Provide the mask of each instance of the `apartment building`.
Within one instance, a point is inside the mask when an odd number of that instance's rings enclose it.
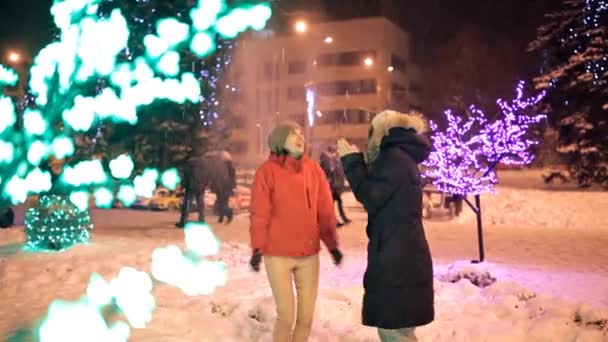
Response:
[[[276,123],[288,119],[300,123],[304,128],[314,157],[330,143],[334,143],[338,137],[343,137],[363,148],[366,143],[370,121],[377,112],[388,108],[402,111],[420,110],[422,85],[420,70],[411,63],[410,38],[408,34],[384,17],[370,18],[312,24],[301,21],[294,22],[294,32],[288,35],[272,36],[264,32],[246,36],[237,42],[229,81],[239,90],[229,99],[229,106],[235,117],[231,146],[235,160],[244,163],[257,163],[267,157],[266,137]]]

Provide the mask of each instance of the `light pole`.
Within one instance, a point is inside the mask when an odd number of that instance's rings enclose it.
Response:
[[[13,95],[22,98],[25,94],[25,86],[27,82],[28,75],[28,71],[31,61],[29,57],[20,52],[16,50],[9,50],[4,57],[4,58],[13,69],[17,72],[19,76],[19,80],[18,82],[12,91]]]
[[[7,58],[9,62],[15,64],[20,62],[21,60],[21,56],[18,52],[14,51],[10,51],[7,55]]]
[[[303,86],[305,87],[307,108],[307,115],[305,129],[305,133],[306,139],[311,147],[311,154],[314,147],[314,130],[316,110],[316,92],[314,88],[314,82],[308,82]]]
[[[301,19],[295,22],[294,28],[297,33],[300,34],[306,33],[308,30],[308,24],[305,20]]]
[[[262,157],[263,157],[264,144],[263,137],[262,127],[260,123],[256,123],[256,126],[258,134],[258,155]]]

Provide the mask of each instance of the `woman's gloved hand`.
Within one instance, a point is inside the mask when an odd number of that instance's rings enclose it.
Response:
[[[259,272],[260,268],[260,264],[262,259],[262,255],[259,249],[255,249],[251,257],[250,261],[250,265],[253,271],[258,272]]]
[[[335,265],[340,265],[342,261],[343,257],[343,255],[339,249],[336,248],[330,251],[330,252]]]

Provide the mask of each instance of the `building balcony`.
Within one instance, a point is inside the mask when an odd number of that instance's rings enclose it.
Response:
[[[323,124],[314,127],[314,135],[315,139],[326,140],[336,140],[342,137],[352,140],[356,140],[364,138],[367,138],[369,130],[369,124]]]

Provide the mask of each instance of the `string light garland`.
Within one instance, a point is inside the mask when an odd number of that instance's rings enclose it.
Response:
[[[66,249],[78,243],[88,243],[90,236],[90,232],[93,226],[89,213],[85,210],[81,210],[69,200],[66,196],[56,195],[45,195],[40,198],[38,206],[27,210],[24,222],[27,239],[26,248],[35,251],[58,251]]]
[[[24,203],[28,195],[43,193],[39,205],[26,213],[27,244],[29,248],[59,250],[89,239],[91,220],[86,209],[90,192],[95,193],[97,203],[105,205],[111,200],[110,189],[119,189],[118,199],[131,205],[137,195],[151,193],[159,180],[167,187],[175,187],[179,182],[175,168],[161,173],[155,169],[145,169],[141,175],[134,174],[133,159],[129,155],[106,162],[99,160],[80,160],[71,165],[65,165],[55,178],[40,168],[44,161],[52,158],[63,159],[74,156],[77,132],[95,132],[99,124],[107,120],[137,124],[137,110],[150,104],[157,99],[163,99],[178,103],[199,102],[201,93],[199,80],[190,72],[181,72],[177,50],[186,48],[201,57],[211,52],[216,45],[199,45],[218,36],[224,39],[232,39],[247,29],[262,30],[272,14],[268,3],[232,8],[222,0],[199,0],[197,6],[191,9],[192,25],[186,24],[170,17],[165,22],[171,28],[166,30],[156,26],[157,32],[144,37],[145,54],[141,55],[128,50],[129,29],[120,10],[113,10],[108,17],[100,18],[97,13],[101,0],[54,0],[51,10],[55,23],[61,32],[58,40],[45,47],[34,60],[30,75],[30,84],[36,109],[25,129],[16,126],[15,104],[12,99],[1,94],[3,88],[16,83],[16,72],[0,66],[0,205]],[[149,323],[156,305],[152,291],[154,284],[150,274],[126,266],[109,282],[94,273],[85,294],[75,302],[54,301],[36,329],[35,338],[40,341],[128,341],[131,328],[143,328]],[[227,269],[222,261],[200,260],[219,251],[219,242],[209,227],[203,224],[190,224],[186,229],[186,253],[171,245],[170,253],[155,253],[152,268],[158,281],[181,287],[189,295],[210,294],[218,286],[225,284]],[[106,316],[117,311],[127,320],[111,320]],[[43,194],[56,185],[62,190],[62,194]],[[84,89],[94,81],[94,93],[87,93]],[[118,56],[124,52],[128,61],[119,61]],[[108,82],[95,82],[101,78]]]
[[[503,117],[490,123],[482,111],[473,106],[469,108],[470,115],[466,120],[449,111],[444,112],[449,126],[442,132],[435,123],[431,122],[433,151],[423,165],[427,168],[423,175],[432,180],[434,185],[441,191],[464,196],[468,194],[476,195],[485,192],[492,192],[498,179],[494,169],[498,162],[513,165],[527,165],[535,158],[530,148],[538,142],[526,137],[533,126],[546,118],[543,114],[528,114],[543,98],[545,94],[541,93],[534,97],[525,99],[522,94],[526,83],[520,82],[516,88],[516,97],[510,102],[499,99],[497,103]]]
[[[42,193],[46,190],[46,171],[41,178],[39,169],[51,158],[67,160],[75,155],[78,134],[98,131],[98,126],[106,122],[138,124],[138,110],[159,99],[179,103],[198,103],[201,99],[201,81],[193,72],[181,70],[182,52],[204,57],[215,51],[217,40],[228,41],[247,29],[262,30],[271,15],[271,10],[267,3],[230,8],[223,0],[200,0],[196,6],[187,10],[192,19],[188,24],[177,18],[163,18],[156,23],[149,23],[154,30],[142,37],[142,51],[132,51],[128,47],[130,32],[127,22],[120,9],[114,9],[104,17],[97,14],[102,0],[55,0],[52,9],[54,21],[60,32],[57,39],[42,49],[36,57],[30,71],[29,88],[34,100],[31,115],[24,116],[24,127],[15,125],[17,117],[12,97],[1,95],[3,88],[16,83],[19,77],[13,70],[0,65],[0,206],[16,205],[24,202],[28,196]],[[70,160],[73,165],[65,165],[62,172],[52,179],[52,187],[77,200],[82,207],[82,194],[92,192],[101,196],[96,202],[106,203],[109,195],[104,191],[95,191],[101,187],[116,189],[120,186],[133,186],[133,179],[138,176],[131,174],[130,179],[116,179],[111,176],[106,161],[93,160]],[[153,180],[144,182],[146,187],[155,187],[158,180],[163,178],[158,170]],[[212,40],[210,45],[198,46],[206,37]],[[36,179],[34,184],[27,179]]]
[[[537,39],[530,44],[530,50],[542,53],[543,61],[539,76],[535,80],[536,88],[548,91],[543,103],[558,134],[556,150],[574,180],[584,187],[594,184],[608,186],[608,122],[606,118],[608,114],[608,30],[608,0],[564,0],[562,6],[558,11],[547,15],[547,22],[537,30]]]

